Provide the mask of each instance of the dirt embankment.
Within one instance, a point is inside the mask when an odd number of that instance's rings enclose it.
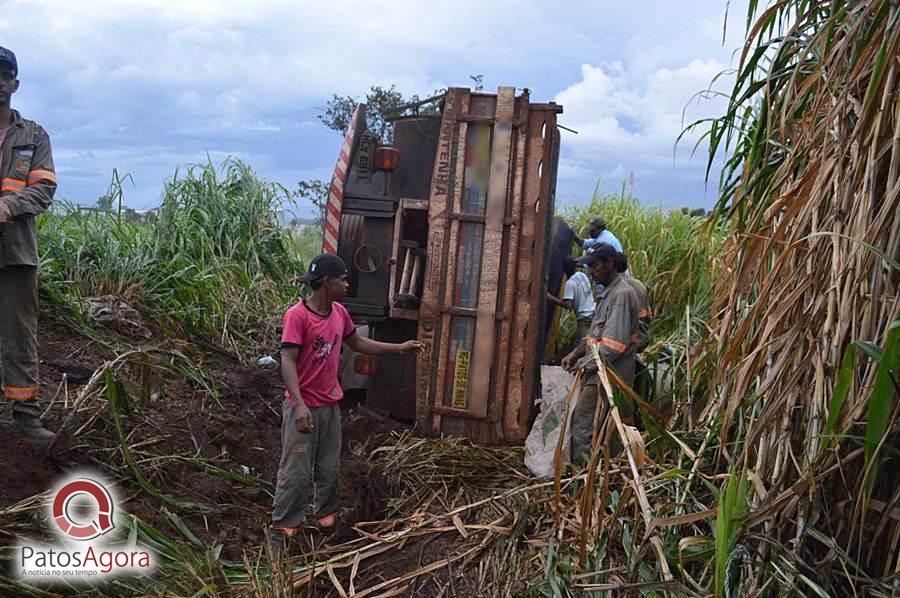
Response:
[[[148,401],[134,399],[122,418],[127,444],[148,481],[168,498],[203,505],[201,510],[173,509],[202,543],[209,545],[223,544],[222,555],[239,561],[244,549],[259,546],[269,518],[280,449],[280,405],[283,388],[278,370],[244,366],[234,359],[219,355],[201,357],[199,365],[221,393],[219,406],[189,381],[172,378],[152,380]],[[116,492],[123,503],[118,506],[174,538],[182,535],[163,513],[166,502],[142,489],[128,472],[116,432],[95,410],[87,409],[76,414],[50,454],[9,427],[9,413],[4,413],[0,427],[0,530],[0,543],[12,543],[16,534],[32,537],[48,534],[48,527],[38,518],[6,513],[14,505],[48,491],[65,472],[85,468],[102,471],[110,478],[122,480]],[[69,413],[78,394],[96,370],[116,355],[113,351],[58,325],[43,325],[39,340],[42,384],[40,397],[47,427],[56,431]],[[391,425],[367,418],[351,405],[344,405],[344,445],[341,478],[343,521],[340,537],[344,540],[355,522],[378,520],[383,514],[392,488],[367,456],[390,431]],[[230,475],[257,476],[262,482],[235,481]],[[211,467],[197,467],[202,462]]]

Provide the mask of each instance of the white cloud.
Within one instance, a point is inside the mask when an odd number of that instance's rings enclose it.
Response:
[[[706,163],[706,144],[701,142],[692,158],[701,131],[687,133],[676,146],[676,141],[686,126],[700,119],[721,115],[725,106],[723,98],[705,93],[715,77],[726,70],[726,65],[713,58],[696,58],[681,66],[658,68],[638,79],[631,68],[618,61],[603,65],[584,64],[581,68],[582,79],[557,94],[554,100],[564,106],[564,123],[580,133],[568,136],[563,158],[570,166],[559,173],[563,188],[580,179],[581,196],[593,189],[586,184],[600,182],[602,191],[618,191],[623,180],[635,178],[637,196],[649,199],[655,196],[674,205],[709,202],[704,197],[684,198],[678,187],[692,186],[699,191],[703,185]],[[726,76],[719,79],[715,86],[721,90],[732,80]],[[585,179],[581,173],[592,168],[595,176]]]
[[[696,59],[676,69],[662,68],[648,75],[641,85],[629,85],[622,65],[619,61],[605,66],[582,65],[582,79],[556,95],[555,100],[564,106],[564,123],[580,132],[570,140],[573,146],[587,151],[608,149],[618,151],[640,150],[650,152],[657,152],[664,148],[670,149],[685,125],[699,118],[721,113],[721,102],[711,101],[691,102],[697,93],[708,88],[713,78],[726,67],[715,60]]]
[[[597,180],[635,171],[639,181],[654,175],[678,182],[686,176],[672,171],[672,142],[680,129],[682,108],[693,93],[706,85],[716,70],[727,66],[741,26],[731,27],[725,49],[720,39],[725,0],[691,0],[623,3],[460,0],[456,3],[400,0],[376,5],[348,0],[273,0],[265,3],[242,0],[118,0],[108,3],[61,0],[5,0],[0,18],[1,44],[18,52],[23,84],[13,103],[47,126],[54,140],[58,165],[73,172],[106,170],[89,183],[61,181],[61,193],[89,197],[103,193],[111,168],[134,173],[145,188],[131,196],[150,203],[158,194],[158,181],[172,175],[180,160],[204,161],[206,149],[245,156],[255,168],[289,186],[312,171],[318,179],[330,176],[338,141],[314,119],[332,93],[361,96],[371,85],[395,85],[406,94],[425,94],[449,84],[469,84],[468,75],[484,73],[487,91],[502,83],[531,88],[536,102],[556,98],[566,109],[561,122],[580,131],[580,135],[565,134],[559,188],[562,194],[582,196]],[[739,22],[746,0],[732,0],[732,23]]]

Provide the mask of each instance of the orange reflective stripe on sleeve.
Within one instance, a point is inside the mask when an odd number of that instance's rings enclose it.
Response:
[[[39,390],[39,386],[35,385],[35,386],[18,387],[10,386],[3,386],[3,392],[7,399],[12,400],[30,400],[35,398],[38,394]]]
[[[29,174],[27,185],[32,185],[44,181],[56,184],[57,180],[55,173],[53,171],[41,169],[34,169]]]
[[[627,349],[626,345],[609,337],[601,337],[601,344],[614,351],[621,353],[625,352]]]
[[[26,184],[23,180],[8,178],[4,178],[2,181],[2,187],[0,187],[0,192],[13,192],[15,193],[20,192],[24,189]]]

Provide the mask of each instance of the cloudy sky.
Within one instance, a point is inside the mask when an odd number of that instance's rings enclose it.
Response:
[[[587,201],[598,183],[602,191],[617,191],[633,174],[634,192],[644,203],[709,207],[716,199],[715,183],[704,184],[705,152],[691,158],[692,140],[673,148],[683,123],[722,112],[723,100],[690,101],[720,73],[734,66],[746,16],[746,0],[731,0],[724,45],[722,34],[727,0],[551,2],[531,0],[490,0],[355,2],[342,1],[118,0],[109,3],[47,0],[0,0],[0,44],[17,52],[21,85],[12,105],[44,126],[51,134],[60,182],[58,197],[88,205],[105,192],[113,169],[133,175],[134,185],[126,185],[126,203],[142,209],[158,205],[163,182],[181,166],[237,155],[265,177],[293,188],[301,178],[329,178],[342,139],[315,119],[331,94],[362,96],[371,85],[395,85],[407,95],[426,94],[441,87],[470,84],[469,75],[482,73],[486,91],[504,83],[530,89],[535,101],[555,100],[565,106],[560,122],[579,134],[563,132],[557,196],[564,205]],[[727,76],[715,88],[726,89]]]

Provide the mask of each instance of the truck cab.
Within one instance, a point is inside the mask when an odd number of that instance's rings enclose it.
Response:
[[[388,146],[366,129],[366,105],[356,107],[339,153],[326,209],[323,251],[338,254],[348,264],[350,291],[344,303],[357,324],[367,324],[371,338],[394,343],[419,338],[426,346],[419,356],[354,357],[354,372],[372,377],[365,404],[382,414],[414,424],[423,433],[458,435],[489,444],[521,442],[525,437],[533,404],[540,391],[539,369],[544,331],[545,293],[559,147],[556,119],[563,109],[554,103],[531,104],[529,91],[502,86],[495,95],[451,87],[439,101],[439,113],[396,117],[392,142]]]

